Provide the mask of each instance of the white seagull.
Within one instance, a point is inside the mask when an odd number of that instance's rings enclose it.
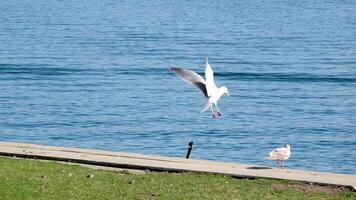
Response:
[[[208,62],[208,60],[206,57],[205,76],[206,80],[205,80],[199,75],[193,71],[192,70],[175,67],[171,67],[170,70],[174,72],[174,73],[185,81],[197,87],[203,94],[205,98],[206,102],[201,112],[204,112],[210,108],[215,119],[216,115],[213,109],[213,105],[214,105],[217,111],[217,115],[220,116],[222,115],[218,107],[217,108],[217,103],[221,96],[225,94],[229,96],[228,90],[227,88],[223,86],[218,88],[215,84],[214,78],[214,74],[212,69]]]
[[[279,167],[284,168],[283,161],[288,160],[291,154],[291,149],[289,144],[285,144],[283,147],[277,148],[270,152],[268,156],[265,158],[268,160],[276,160],[277,162],[277,168]]]

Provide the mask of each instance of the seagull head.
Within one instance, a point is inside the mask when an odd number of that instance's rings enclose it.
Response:
[[[224,86],[222,86],[221,89],[223,92],[224,95],[225,93],[228,97],[229,95],[228,89]]]
[[[285,144],[284,147],[288,149],[290,149],[290,145],[289,144]]]

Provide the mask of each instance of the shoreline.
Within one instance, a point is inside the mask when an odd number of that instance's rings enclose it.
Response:
[[[239,178],[252,178],[259,177],[264,178],[281,179],[302,181],[311,183],[342,186],[356,190],[356,175],[310,171],[286,169],[280,169],[263,166],[241,164],[235,163],[221,162],[170,157],[146,155],[131,153],[127,153],[90,149],[74,148],[42,145],[23,143],[6,142],[0,141],[0,155],[6,156],[41,159],[83,164],[99,166],[139,170],[178,172],[196,172],[228,175]]]

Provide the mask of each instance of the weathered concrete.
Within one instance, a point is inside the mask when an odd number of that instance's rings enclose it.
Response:
[[[188,159],[177,158],[126,153],[96,150],[73,148],[37,145],[7,142],[0,142],[0,155],[32,158],[45,159],[86,164],[121,168],[160,171],[168,171],[175,172],[190,171],[223,174],[231,175],[237,177],[260,177],[295,180],[324,184],[338,185],[351,187],[356,190],[356,175],[339,174],[320,172],[285,169],[280,169],[258,166],[230,163]]]

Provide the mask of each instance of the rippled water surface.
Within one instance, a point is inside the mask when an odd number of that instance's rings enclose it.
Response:
[[[280,1],[116,1],[112,0],[94,1],[75,0],[71,1],[14,1],[6,0],[0,2],[0,140],[89,148],[184,157],[188,141],[195,141],[191,158],[268,165],[276,164],[263,159],[271,149],[290,142],[292,148],[292,156],[286,166],[294,168],[356,174],[356,0]],[[209,57],[209,61],[216,73],[216,83],[229,87],[230,97],[223,97],[219,103],[224,116],[217,120],[212,119],[210,113],[200,113],[203,103],[201,96],[195,89],[179,79],[167,69],[174,65],[192,69],[202,74],[204,70],[205,55]]]

